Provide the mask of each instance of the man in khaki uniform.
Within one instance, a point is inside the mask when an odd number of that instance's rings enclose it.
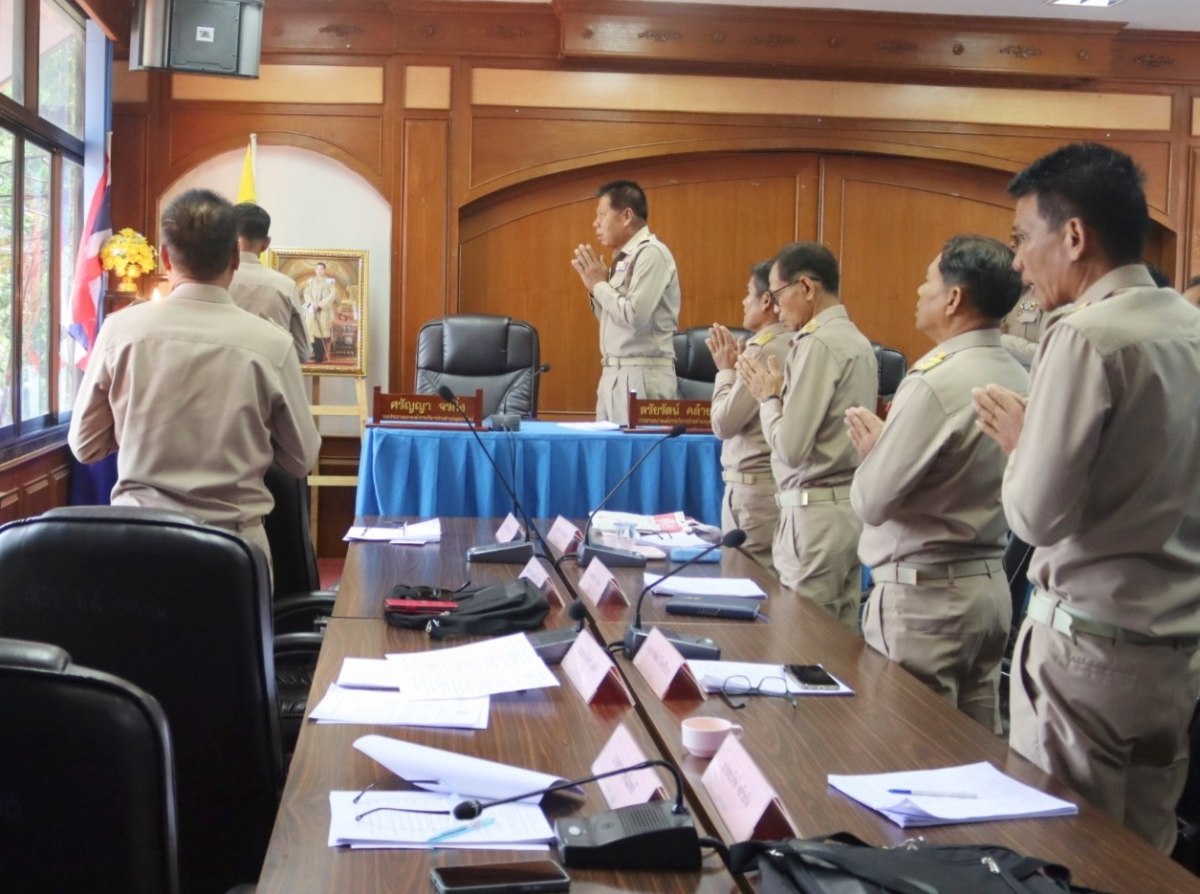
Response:
[[[227,290],[239,260],[233,208],[225,199],[209,191],[193,190],[180,195],[162,215],[161,258],[172,291],[165,300],[129,308],[105,320],[77,396],[69,432],[69,445],[80,462],[93,462],[118,450],[118,480],[112,491],[112,504],[177,509],[257,543],[271,557],[262,521],[274,504],[262,478],[273,461],[297,477],[305,477],[315,463],[321,442],[308,407],[298,360],[290,337],[269,322],[247,314],[233,303]]]
[[[313,362],[320,363],[330,359],[330,343],[333,333],[333,323],[337,292],[335,279],[326,275],[326,264],[318,262],[315,266],[315,274],[304,284],[303,301],[306,312],[305,321],[312,342]]]
[[[999,328],[1002,343],[1027,371],[1028,370],[1045,326],[1045,315],[1038,301],[1030,289],[1025,289],[1015,306],[1001,323]]]
[[[1175,290],[1156,288],[1141,260],[1150,223],[1139,170],[1124,153],[1098,144],[1076,144],[1058,150],[1030,164],[1007,187],[1017,201],[1014,223],[1015,266],[1049,310],[1074,301],[1077,306],[1047,329],[1034,362],[1028,402],[995,384],[975,392],[980,426],[1010,454],[1003,487],[1004,508],[1013,531],[1035,547],[1029,575],[1036,587],[1016,644],[1012,682],[1012,747],[1166,853],[1177,837],[1174,814],[1188,766],[1187,728],[1200,688],[1196,657],[1200,631],[1200,316]]]
[[[758,401],[738,377],[735,367],[738,356],[744,354],[761,359],[772,355],[780,367],[784,365],[790,346],[791,327],[780,321],[778,311],[768,294],[771,260],[754,265],[743,301],[743,327],[756,333],[744,344],[735,339],[726,327],[714,323],[706,343],[718,369],[711,409],[712,431],[724,442],[721,456],[726,487],[722,507],[722,530],[740,528],[747,534],[743,548],[767,569],[773,569],[772,554],[773,537],[779,514],[775,499],[776,487],[771,468],[771,450],[762,432]]]
[[[238,228],[239,265],[228,290],[235,303],[244,310],[272,322],[291,334],[299,360],[302,364],[307,361],[311,353],[309,337],[302,314],[298,290],[293,280],[281,273],[264,266],[259,257],[271,244],[269,214],[258,205],[248,202],[235,205],[234,212]]]
[[[998,325],[1020,296],[1021,278],[1012,268],[1012,251],[995,240],[970,235],[951,239],[929,267],[918,293],[915,326],[938,346],[916,363],[900,386],[885,424],[869,408],[855,407],[846,413],[847,430],[862,460],[853,480],[850,501],[865,525],[859,545],[859,558],[872,569],[874,584],[862,623],[865,640],[996,734],[1002,733],[998,697],[1001,665],[1012,619],[1011,599],[1002,560],[1007,529],[1000,494],[1006,459],[1002,449],[977,428],[971,388],[997,382],[1022,395],[1027,391],[1027,373],[1002,345]]]
[[[636,391],[639,397],[672,399],[678,396],[672,339],[678,327],[681,296],[675,261],[669,249],[652,234],[647,226],[648,204],[643,190],[633,181],[615,181],[600,187],[597,213],[593,224],[599,243],[615,251],[610,269],[589,245],[578,245],[572,265],[588,290],[592,310],[599,321],[602,371],[597,398],[596,420],[627,424],[629,392]]]
[[[838,296],[839,274],[837,262],[827,248],[816,243],[792,243],[777,255],[770,274],[770,295],[784,323],[798,329],[783,370],[772,356],[764,360],[743,355],[737,362],[738,375],[759,402],[760,423],[772,452],[772,468],[779,490],[776,501],[781,510],[773,545],[774,562],[782,583],[857,630],[862,570],[855,553],[862,526],[850,503],[850,485],[859,459],[843,425],[845,412],[852,406],[875,406],[878,388],[877,360],[869,342],[851,322]]]

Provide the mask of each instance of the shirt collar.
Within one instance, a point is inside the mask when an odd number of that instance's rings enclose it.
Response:
[[[1114,268],[1088,287],[1075,303],[1097,303],[1122,290],[1134,288],[1157,288],[1146,267],[1140,263]]]
[[[648,225],[645,225],[637,231],[619,251],[618,255],[632,253],[633,249],[642,242],[647,241],[651,236]]]
[[[259,256],[251,252],[244,252],[240,252],[240,260],[241,264],[249,264],[262,266]]]
[[[192,283],[185,283],[174,288],[168,296],[168,300],[191,300],[215,304],[233,304],[232,298],[226,290],[218,286]]]

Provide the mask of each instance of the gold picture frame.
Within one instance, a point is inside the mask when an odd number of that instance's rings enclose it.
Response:
[[[268,251],[268,266],[286,275],[296,283],[313,350],[310,360],[302,364],[302,372],[308,375],[362,377],[366,375],[366,349],[368,330],[368,252],[355,250],[273,248]]]

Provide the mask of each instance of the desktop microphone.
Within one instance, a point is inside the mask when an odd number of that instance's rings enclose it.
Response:
[[[613,810],[591,818],[572,817],[556,820],[555,830],[564,865],[571,867],[661,869],[698,869],[701,864],[700,846],[693,820],[683,801],[682,781],[678,769],[664,760],[648,760],[630,766],[506,798],[489,801],[469,800],[461,802],[452,809],[457,820],[473,820],[491,806],[509,803],[656,766],[665,768],[673,778],[675,787],[674,801],[654,801]]]
[[[576,554],[578,564],[585,567],[593,557],[599,557],[607,567],[644,567],[646,563],[645,556],[637,552],[589,544],[589,533],[595,516],[653,453],[667,440],[678,437],[686,431],[686,425],[678,424],[646,451],[589,515],[587,523],[583,532],[582,544]]]
[[[441,385],[437,392],[443,401],[454,405],[462,415],[479,446],[495,473],[498,479],[512,499],[514,507],[520,514],[525,524],[526,531],[525,540],[518,542],[501,543],[472,547],[467,550],[466,557],[468,562],[526,564],[534,553],[534,544],[531,538],[531,534],[541,535],[532,527],[529,517],[520,503],[518,497],[479,435],[462,405],[458,401],[452,390],[447,385]]]
[[[525,634],[537,654],[548,665],[557,665],[574,644],[579,634],[583,630],[587,614],[586,608],[580,600],[574,600],[566,609],[568,617],[579,622],[576,628],[567,627]]]
[[[543,363],[534,370],[526,370],[524,376],[517,381],[529,380],[530,394],[530,404],[531,410],[533,405],[532,392],[536,385],[536,379],[541,375],[551,370],[551,364]],[[518,383],[514,382],[501,398],[497,408],[497,414],[508,415],[508,401]],[[516,416],[517,424],[510,430],[519,430],[519,416]]]
[[[650,631],[642,627],[641,610],[645,598],[652,588],[691,565],[721,546],[736,548],[744,544],[747,535],[742,529],[733,529],[724,535],[721,541],[701,551],[654,582],[645,586],[636,602],[634,622],[627,627],[623,646],[626,657],[632,659],[640,648]],[[684,657],[711,660],[717,660],[720,656],[720,647],[709,637],[702,637],[658,627],[658,629]]]

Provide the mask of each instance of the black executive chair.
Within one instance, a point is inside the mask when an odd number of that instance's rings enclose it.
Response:
[[[84,507],[58,510],[0,527],[0,635],[56,644],[83,665],[114,674],[144,689],[158,700],[170,724],[176,760],[181,888],[187,894],[209,894],[258,877],[274,820],[283,779],[267,567],[262,550],[233,534],[198,524],[178,513],[127,507]]]
[[[483,390],[483,416],[487,417],[497,412],[536,417],[539,385],[540,347],[537,331],[531,324],[505,316],[460,314],[430,321],[420,329],[417,342],[416,393],[435,394],[440,386],[446,385],[459,395],[473,395],[478,388]]]
[[[907,372],[907,360],[904,354],[898,350],[872,342],[878,365],[878,386],[880,401],[890,401]]]
[[[72,665],[69,654],[55,645],[0,638],[0,702],[4,714],[0,727],[0,765],[3,776],[0,820],[0,887],[9,891],[125,892],[129,894],[176,894],[179,890],[176,839],[175,777],[168,723],[156,699],[116,676]]]
[[[706,343],[710,327],[701,326],[675,332],[673,339],[675,357],[675,366],[679,395],[682,399],[697,400],[712,400],[717,369]],[[735,328],[730,330],[734,338],[750,338],[755,334],[747,329]]]

